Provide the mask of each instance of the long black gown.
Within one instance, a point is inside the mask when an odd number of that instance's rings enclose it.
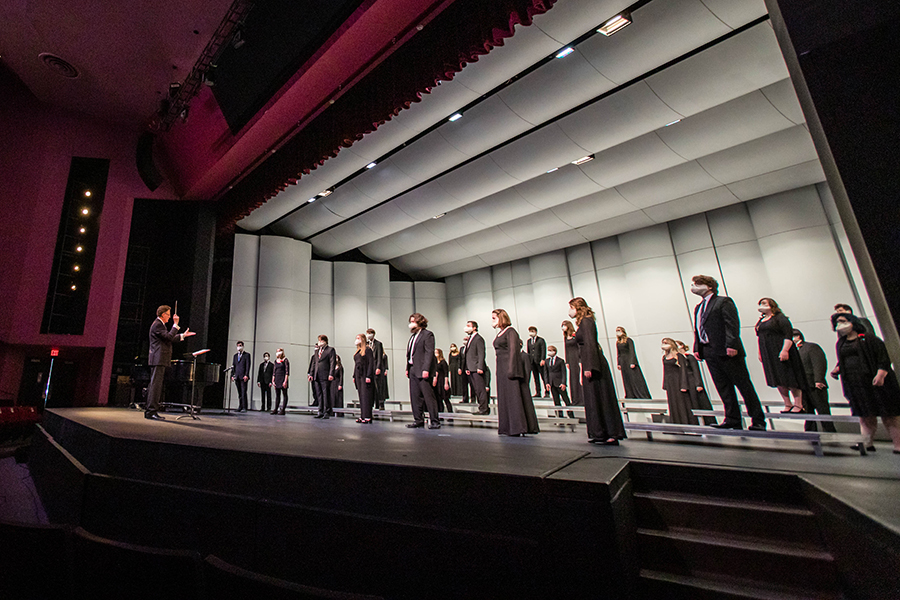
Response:
[[[616,345],[617,353],[617,363],[620,368],[624,386],[626,398],[641,399],[651,399],[651,395],[641,369],[635,350],[634,342],[631,338],[627,338],[626,341],[621,343],[617,341]],[[630,367],[634,364],[634,368]]]
[[[529,419],[525,412],[535,413],[530,392],[523,395],[521,382],[526,381],[524,367],[519,350],[521,342],[518,334],[514,328],[509,327],[497,334],[493,342],[496,359],[496,378],[497,408],[499,420],[498,434],[511,436],[540,432],[535,418],[533,429],[529,427]]]
[[[438,405],[438,411],[442,413],[445,406],[448,412],[453,412],[452,404],[450,399],[451,395],[451,391],[444,388],[449,376],[449,367],[447,361],[441,360],[435,369],[437,384],[433,386],[434,392]]]
[[[448,359],[448,364],[450,372],[450,392],[451,396],[462,396],[463,394],[464,387],[467,383],[467,379],[465,373],[460,376],[459,371],[463,366],[461,353],[454,354],[450,353]]]
[[[335,369],[332,383],[332,395],[334,408],[344,408],[344,394],[343,389],[344,369],[342,365],[336,366]]]
[[[691,409],[712,410],[711,402],[706,391],[706,386],[703,380],[702,373],[699,362],[692,354],[688,353],[681,356],[687,361],[685,365],[687,378],[688,390],[691,397]],[[717,423],[715,417],[708,416],[700,419],[705,425],[713,425]],[[698,386],[702,388],[702,391],[697,391]]]
[[[676,424],[687,424],[694,425],[698,424],[698,419],[691,413],[691,397],[688,391],[681,391],[688,389],[687,367],[685,357],[671,358],[663,355],[663,388],[666,392],[669,412],[669,422]]]
[[[839,338],[837,345],[838,366],[842,385],[843,394],[850,404],[852,415],[860,417],[888,417],[900,415],[900,387],[883,341],[874,334],[861,335],[851,341],[843,337]],[[879,369],[885,369],[888,373],[882,386],[874,386],[872,382]]]
[[[565,338],[565,358],[569,373],[568,375],[570,397],[573,405],[581,406],[584,405],[583,389],[581,381],[581,364],[578,345],[574,336]]]
[[[806,378],[802,360],[796,346],[792,344],[789,350],[789,358],[786,362],[780,360],[779,355],[783,347],[785,340],[792,340],[793,327],[789,319],[784,315],[780,313],[767,320],[760,320],[756,325],[756,331],[758,338],[760,355],[767,385],[772,388],[780,386],[795,389],[804,389],[806,385]]]
[[[354,365],[353,380],[358,391],[361,414],[361,419],[372,419],[373,404],[375,400],[375,372],[374,359],[372,351],[367,349],[364,355],[358,350],[354,355]],[[369,380],[368,384],[366,381],[367,377]]]
[[[598,344],[596,324],[591,317],[583,317],[574,337],[578,345],[583,373],[591,372],[591,377],[582,376],[582,383],[588,436],[590,440],[625,439],[626,435],[609,365]]]

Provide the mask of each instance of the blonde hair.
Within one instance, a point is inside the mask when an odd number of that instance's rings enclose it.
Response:
[[[675,354],[675,358],[676,364],[680,365],[679,358],[680,354],[679,351],[679,347],[677,341],[672,338],[667,337],[662,339],[662,343],[670,346],[672,350],[674,350]]]
[[[365,356],[366,352],[368,348],[366,341],[366,334],[358,334],[356,343],[357,351],[361,356]]]
[[[566,336],[570,335],[575,336],[575,328],[570,320],[563,320],[561,324],[566,330]]]
[[[578,326],[584,317],[594,318],[594,313],[582,297],[576,297],[569,300],[569,305],[576,310],[576,314],[575,321]]]

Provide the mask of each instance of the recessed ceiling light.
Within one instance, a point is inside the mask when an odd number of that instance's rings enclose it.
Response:
[[[80,271],[80,267],[79,265],[75,265],[73,268],[74,271]]]
[[[447,119],[451,122],[461,119],[463,115],[460,113],[456,113],[451,116]]]
[[[77,285],[72,285],[71,288],[72,291],[75,291],[77,289],[76,286]]]
[[[667,127],[678,123],[683,119],[677,119],[673,121],[666,124],[665,127]]]
[[[560,167],[555,167],[551,169],[545,172],[548,174],[558,170],[559,168]]]
[[[444,216],[446,215],[446,211],[445,213],[441,213],[432,217],[432,219],[439,219]]]
[[[315,196],[310,198],[307,201],[307,203],[313,203],[317,199]]]
[[[632,23],[631,14],[627,11],[613,17],[600,26],[597,31],[605,36],[609,36],[613,34]]]
[[[572,164],[577,165],[581,165],[591,161],[595,159],[593,155],[589,155],[578,159],[574,161],[572,161]]]
[[[567,47],[562,50],[558,52],[554,57],[558,59],[563,58],[574,52],[574,48],[572,47]]]
[[[91,196],[91,192],[90,190],[86,190],[84,193],[85,198],[86,197],[90,197]]]
[[[323,198],[328,196],[332,194],[334,190],[333,191],[333,187],[328,189],[324,190],[317,195],[319,197]]]
[[[89,213],[89,209],[87,208],[83,208],[81,212],[82,212],[83,215],[88,215]]]
[[[86,231],[87,230],[83,227],[82,226],[79,230],[80,233],[84,234]]]
[[[373,161],[366,166],[366,169],[370,169],[374,168],[377,164],[377,163]]]

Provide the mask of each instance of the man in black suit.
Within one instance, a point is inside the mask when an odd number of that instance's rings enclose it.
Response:
[[[147,403],[145,409],[145,418],[155,420],[165,420],[158,413],[164,383],[165,373],[171,362],[173,341],[180,341],[196,334],[187,328],[183,333],[179,333],[179,318],[177,314],[171,317],[173,324],[171,330],[166,327],[171,315],[171,308],[167,305],[162,305],[157,310],[157,317],[152,324],[149,333],[149,350],[148,365],[151,370],[151,379],[148,388]]]
[[[544,374],[545,361],[546,357],[546,344],[545,340],[537,335],[537,328],[533,326],[528,327],[529,337],[527,344],[527,352],[530,358],[531,366],[531,372],[534,378],[535,390],[535,397],[541,397],[541,378]],[[544,397],[549,397],[545,391]],[[547,383],[545,378],[544,383]]]
[[[557,351],[556,347],[551,345],[547,347],[548,357],[545,362],[544,373],[545,389],[550,392],[553,398],[554,405],[559,406],[565,405],[570,406],[571,402],[567,393],[566,385],[567,377],[567,368],[564,360],[557,357]],[[573,419],[575,414],[569,410],[568,416]],[[558,411],[558,416],[562,416],[562,411]]]
[[[375,397],[374,409],[384,410],[385,397],[384,395],[385,385],[380,381],[386,378],[385,354],[383,344],[375,338],[375,329],[369,328],[366,332],[366,338],[368,347],[373,353],[375,360],[375,383],[374,387]]]
[[[740,337],[740,323],[737,309],[732,299],[717,294],[718,282],[710,276],[698,275],[692,278],[691,291],[703,299],[694,309],[695,357],[706,362],[716,388],[725,406],[725,420],[714,427],[722,429],[743,429],[740,407],[735,389],[739,390],[752,421],[749,429],[762,431],[766,428],[764,414],[747,369],[744,349]]]
[[[318,412],[315,418],[320,419],[328,419],[333,413],[332,381],[334,380],[335,364],[335,350],[328,346],[328,337],[323,334],[318,336],[317,346],[311,361],[308,378],[312,385],[314,394],[318,400]]]
[[[840,313],[853,314],[853,310],[851,306],[847,304],[843,303],[839,303],[834,306],[834,313]],[[874,330],[871,322],[867,318],[863,317],[857,317],[865,329],[865,334],[874,334]]]
[[[812,414],[831,415],[828,399],[828,387],[826,377],[827,371],[827,359],[825,353],[818,344],[806,341],[801,331],[794,329],[792,333],[793,341],[799,352],[804,368],[807,386],[803,395],[804,409],[806,413]],[[820,422],[823,431],[830,432],[836,432],[834,423],[827,421]],[[816,421],[805,421],[805,431],[817,431]]]
[[[434,374],[435,364],[435,341],[433,333],[427,329],[428,320],[421,313],[414,313],[409,318],[409,325],[411,336],[407,346],[406,361],[406,375],[409,379],[410,391],[410,400],[412,407],[414,419],[414,423],[408,424],[407,428],[419,428],[425,426],[423,409],[427,407],[430,421],[429,429],[437,429],[441,427],[439,419],[437,403],[431,383],[431,379]]]
[[[248,409],[247,396],[247,390],[249,379],[252,370],[251,363],[251,357],[249,353],[244,352],[244,345],[242,341],[238,341],[236,345],[237,351],[233,358],[232,367],[232,379],[235,383],[238,391],[238,396],[239,404],[237,412],[244,412]]]
[[[270,361],[270,356],[267,351],[263,356],[264,360],[259,366],[258,373],[257,384],[260,389],[261,395],[260,401],[261,405],[260,412],[267,412],[271,410],[271,390],[273,385],[274,365]]]
[[[478,325],[476,321],[467,321],[465,330],[469,337],[463,349],[463,362],[465,369],[465,373],[472,389],[474,397],[478,404],[478,410],[473,414],[490,415],[489,400],[485,383],[485,342],[478,332]]]

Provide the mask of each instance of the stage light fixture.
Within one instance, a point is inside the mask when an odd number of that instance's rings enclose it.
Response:
[[[83,251],[83,247],[79,245],[80,246],[76,246],[76,249],[75,247],[76,252],[81,252]]]
[[[665,127],[668,127],[678,123],[683,119],[677,119],[673,121],[666,124]]]
[[[447,119],[451,122],[461,119],[463,115],[460,113],[456,113],[451,116]]]
[[[90,190],[86,190],[84,193],[84,196],[87,197],[91,197],[91,193],[92,194]]]
[[[548,174],[558,170],[559,168],[560,167],[555,167],[551,169],[545,172]]]
[[[79,230],[79,234],[80,233],[84,234],[86,231],[87,230],[83,227],[82,226]]]
[[[631,12],[625,11],[613,17],[604,23],[597,31],[606,36],[610,36],[632,23]]]
[[[574,165],[581,165],[591,161],[594,160],[594,155],[588,155],[571,162]]]
[[[81,211],[82,214],[84,215],[88,215],[89,213],[89,209],[87,208],[83,208]]]
[[[436,220],[441,218],[446,215],[446,212],[445,212],[434,216],[431,218]]]
[[[74,265],[73,270],[76,271],[80,271],[80,266],[78,265]]]
[[[567,47],[562,50],[558,52],[554,57],[558,59],[563,58],[574,52],[574,48],[572,47]]]
[[[330,188],[325,190],[324,190],[317,195],[318,197],[323,198],[328,196],[332,194],[334,190],[334,188]]]
[[[377,164],[377,163],[373,161],[366,166],[366,169],[370,169],[374,168]]]
[[[173,82],[169,84],[169,88],[168,92],[171,99],[177,96],[181,88],[182,84],[179,82]]]
[[[317,198],[315,196],[310,198],[307,201],[307,203],[311,203],[315,202]]]
[[[73,291],[76,291],[77,289],[76,285],[73,284],[70,289]]]

